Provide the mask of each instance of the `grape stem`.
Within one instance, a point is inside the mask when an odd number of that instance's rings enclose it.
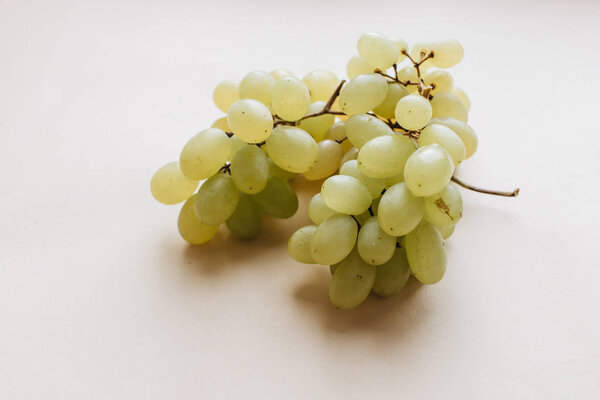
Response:
[[[336,99],[339,95],[343,85],[347,81],[341,80],[339,84],[327,102],[322,110],[318,112],[304,116],[300,120],[296,121],[299,122],[305,119],[311,118],[326,114],[337,115],[346,115],[341,111],[331,111],[331,108]]]
[[[231,164],[230,162],[226,162],[219,170],[218,173],[221,172],[226,173],[230,175],[231,175]]]
[[[481,193],[500,196],[507,197],[517,197],[521,189],[517,188],[510,192],[500,191],[484,189],[473,186],[464,182],[453,176],[451,180],[464,188]]]

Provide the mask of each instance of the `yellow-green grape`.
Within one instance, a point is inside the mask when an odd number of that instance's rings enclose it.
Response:
[[[293,259],[299,262],[307,264],[314,264],[315,262],[312,257],[310,249],[310,243],[317,229],[317,225],[308,225],[297,230],[290,238],[288,242],[288,251]]]
[[[246,145],[237,152],[233,158],[230,169],[232,178],[237,188],[243,193],[252,194],[260,192],[265,188],[269,175],[269,166],[265,152],[257,146]]]
[[[342,165],[340,169],[340,175],[344,175],[351,176],[358,179],[369,191],[371,194],[373,200],[381,196],[381,193],[385,186],[385,180],[383,179],[373,178],[366,175],[358,168],[357,160],[349,160]]]
[[[431,101],[432,115],[434,117],[450,117],[466,123],[468,120],[468,110],[461,100],[454,94],[450,92],[439,92],[434,95]]]
[[[356,242],[358,231],[357,225],[353,218],[347,215],[335,214],[321,223],[314,234],[310,244],[310,250],[312,258],[315,262],[324,265],[329,265],[337,263],[343,260],[352,250]]]
[[[430,124],[438,124],[443,125],[453,130],[460,138],[463,142],[465,146],[466,151],[465,156],[466,159],[470,158],[475,152],[478,146],[478,139],[475,132],[470,126],[463,122],[450,117],[439,117],[431,120]]]
[[[419,62],[423,58],[427,56],[431,51],[432,43],[424,41],[420,41],[415,43],[411,49],[410,53],[411,57],[415,62]],[[427,59],[423,64],[422,62],[421,67],[428,67],[433,64],[431,64],[431,59]]]
[[[239,85],[239,95],[240,99],[253,99],[259,101],[267,106],[270,104],[272,91],[275,81],[269,73],[262,71],[254,71],[247,74],[241,81]]]
[[[247,146],[249,144],[234,136],[233,136],[229,138],[231,145],[231,152],[229,157],[228,158],[229,161],[231,161],[237,152],[242,148]]]
[[[373,286],[376,276],[376,267],[363,261],[356,250],[336,266],[329,288],[329,297],[332,304],[339,309],[351,309],[356,307],[362,303],[368,296]]]
[[[292,72],[287,69],[282,68],[278,68],[273,70],[268,74],[274,79],[275,83],[279,81],[281,79],[285,77],[293,77],[295,76]]]
[[[373,178],[384,178],[394,176],[403,173],[405,165],[408,159],[415,150],[415,146],[411,139],[406,136],[400,135],[394,135],[392,136],[383,136],[377,137],[369,141],[360,149],[357,160],[359,169],[366,175]]]
[[[194,211],[197,218],[203,223],[209,225],[218,225],[226,221],[234,212],[238,204],[240,193],[230,176],[223,173],[218,173],[207,180],[200,186],[194,206]]]
[[[402,97],[409,95],[409,91],[403,86],[399,84],[389,84],[388,87],[388,91],[386,96],[382,103],[377,107],[373,109],[376,114],[388,119],[395,119],[395,109],[398,102]]]
[[[360,57],[368,63],[384,71],[391,67],[395,63],[398,61],[399,55],[398,49],[395,43],[387,37],[381,34],[371,32],[369,33],[365,33],[360,36],[357,45],[357,49]]]
[[[424,213],[423,204],[423,200],[412,195],[404,183],[399,183],[388,188],[381,198],[378,207],[378,217],[379,225],[385,233],[396,237],[405,235],[413,230],[421,221]]]
[[[265,143],[265,150],[274,163],[281,168],[290,172],[301,173],[308,171],[316,163],[318,155],[318,145],[314,138],[302,129],[290,126],[278,126],[273,131]]]
[[[260,208],[258,205],[250,195],[244,193],[240,193],[239,201],[235,210],[231,216],[226,220],[226,225],[233,235],[241,239],[252,239],[260,234],[262,225],[262,213]]]
[[[213,92],[213,100],[216,106],[222,111],[226,113],[232,104],[240,98],[238,93],[240,82],[233,80],[229,80],[220,83],[216,86]]]
[[[276,176],[287,181],[288,181],[296,177],[298,174],[293,172],[287,171],[283,169],[278,166],[269,158],[267,158],[267,159],[269,166],[269,174],[272,175]]]
[[[413,65],[411,64],[398,69],[398,80],[405,82],[418,83],[419,81],[418,75]],[[417,91],[416,85],[411,85],[406,88],[411,92]]]
[[[454,171],[454,165],[451,157],[447,151],[437,144],[420,147],[411,155],[406,163],[404,171],[404,179],[407,186],[413,195],[421,197],[430,196],[441,191],[450,180]]]
[[[466,107],[469,112],[471,107],[471,102],[468,96],[464,90],[458,87],[454,86],[452,89],[452,93],[456,95],[463,103]]]
[[[460,138],[452,129],[440,124],[430,124],[422,130],[418,140],[419,146],[425,146],[436,143],[438,144],[448,151],[454,163],[455,167],[459,165],[465,158],[466,154],[466,148],[463,141]]]
[[[227,120],[227,118],[226,116],[218,119],[211,125],[211,128],[215,128],[220,129],[225,132],[231,131],[230,130]]]
[[[407,95],[399,100],[395,108],[395,116],[397,121],[403,128],[411,131],[421,129],[429,122],[432,117],[432,106],[427,99],[419,95]]]
[[[345,131],[349,141],[357,148],[359,149],[373,138],[386,135],[393,135],[392,129],[385,123],[376,117],[368,114],[355,114],[346,121]]]
[[[440,227],[436,226],[436,227],[440,233],[443,239],[446,240],[450,237],[451,237],[455,229],[456,225],[447,225],[449,226],[444,226]]]
[[[259,143],[267,139],[273,130],[273,119],[270,111],[265,105],[258,101],[253,99],[243,99],[237,101],[229,108],[228,115],[228,123],[233,133],[240,139],[248,143]]]
[[[342,89],[339,97],[339,101],[342,111],[348,115],[352,115],[366,113],[377,107],[382,103],[386,96],[388,88],[388,84],[385,78],[380,75],[374,74],[364,74],[356,77],[347,82]]]
[[[322,101],[328,101],[337,87],[340,81],[334,73],[323,69],[319,69],[311,72],[304,76],[303,80],[309,90],[310,94],[311,102]]]
[[[308,171],[304,173],[304,177],[309,180],[319,180],[330,176],[336,172],[339,167],[339,163],[342,157],[342,145],[332,140],[327,139],[319,142],[318,145],[318,155],[317,160],[313,167]]]
[[[337,212],[328,207],[324,202],[322,198],[321,193],[317,193],[317,194],[313,196],[309,202],[308,207],[308,215],[311,220],[314,224],[319,225],[328,218],[333,215],[337,214]]]
[[[402,243],[406,251],[409,265],[413,275],[422,283],[427,284],[433,284],[442,279],[445,273],[447,260],[446,253],[441,235],[435,227],[427,221],[422,221],[413,231],[404,236]]]
[[[173,162],[165,165],[156,171],[151,180],[151,192],[154,198],[161,203],[169,205],[180,203],[188,199],[195,191],[200,181],[190,179],[184,176],[179,167],[179,162]]]
[[[311,103],[310,95],[307,87],[303,81],[295,77],[283,77],[273,86],[271,102],[272,104],[272,109],[277,116],[287,121],[296,121],[305,115]]]
[[[321,195],[326,205],[337,212],[345,214],[357,215],[366,211],[371,203],[372,199],[371,194],[365,185],[358,179],[350,176],[342,175],[337,175],[327,178],[324,182],[321,189]]]
[[[356,147],[352,147],[344,154],[340,162],[340,168],[346,162],[350,160],[356,160],[359,151]]]
[[[442,191],[424,199],[424,217],[426,220],[439,227],[454,225],[461,219],[463,208],[462,197],[459,190],[453,183],[449,183]]]
[[[352,146],[352,143],[347,139],[345,130],[345,126],[346,122],[344,121],[337,121],[328,129],[323,139],[328,139],[333,140],[341,144],[342,148],[342,152],[345,154]]]
[[[373,73],[376,68],[368,63],[359,56],[355,55],[348,61],[346,69],[347,75],[349,79],[351,79],[363,74]]]
[[[405,286],[409,278],[411,273],[407,258],[405,249],[400,247],[401,248],[396,248],[394,254],[390,260],[384,264],[380,265],[376,268],[376,278],[373,287],[373,292],[380,297],[390,297],[399,293]]]
[[[194,211],[194,203],[195,205],[197,195],[193,195],[185,202],[178,216],[178,229],[181,236],[188,242],[194,245],[202,244],[214,237],[218,229],[218,225],[214,226],[204,224],[196,218]]]
[[[454,82],[451,74],[444,70],[431,70],[424,73],[423,79],[426,85],[431,85],[433,88],[430,93],[434,94],[438,92],[451,91],[453,87]]]
[[[404,177],[403,173],[401,174],[388,177],[385,178],[385,187],[388,188],[398,183],[404,182]]]
[[[299,127],[307,132],[315,138],[315,140],[319,141],[323,139],[328,129],[332,126],[335,121],[335,117],[330,114],[324,114],[322,115],[301,120],[298,125]],[[317,113],[323,110],[326,104],[324,101],[317,101],[310,105],[305,115],[309,115]]]
[[[214,128],[209,128],[192,137],[184,147],[181,152],[179,162],[180,168],[183,174],[190,179],[197,180],[205,179],[215,174],[224,164],[229,158],[231,151],[231,143],[227,135],[222,130]]]
[[[390,39],[396,46],[399,54],[399,58],[397,59],[396,64],[398,64],[403,61],[404,61],[406,57],[403,53],[404,52],[408,53],[409,48],[407,42],[403,39],[395,37],[390,37]]]
[[[275,176],[270,176],[264,189],[260,192],[253,195],[255,200],[263,211],[265,213],[276,218],[285,219],[294,215],[298,208],[298,199],[296,194],[287,181]]]
[[[378,217],[371,216],[363,223],[359,232],[357,240],[357,249],[362,259],[366,262],[373,265],[380,265],[385,263],[390,260],[394,253],[396,246],[396,238],[385,233],[380,227],[378,221]]]
[[[462,45],[458,41],[451,39],[447,40],[437,41],[431,45],[431,49],[434,53],[434,57],[430,60],[433,65],[439,68],[449,68],[455,66],[462,60],[464,52]]]

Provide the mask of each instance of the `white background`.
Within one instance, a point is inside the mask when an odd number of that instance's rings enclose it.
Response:
[[[281,399],[285,398],[520,399],[596,398],[600,396],[600,207],[599,72],[600,3],[593,1],[418,2],[382,1],[219,1],[0,1],[0,399]],[[521,186],[521,196],[510,200],[464,191],[464,217],[448,244],[450,266],[442,283],[424,288],[411,281],[403,294],[388,300],[372,298],[355,311],[340,312],[327,300],[328,267],[296,264],[286,253],[287,236],[307,222],[305,205],[291,221],[266,221],[264,234],[255,242],[243,243],[223,235],[202,248],[189,248],[178,236],[175,223],[179,207],[160,206],[149,195],[149,179],[157,167],[176,159],[185,141],[221,115],[211,102],[212,88],[221,80],[239,78],[251,70],[287,67],[301,76],[315,68],[328,68],[342,76],[360,33],[373,30],[414,40],[455,37],[465,45],[464,62],[453,71],[457,83],[469,93],[473,103],[469,121],[479,134],[480,150],[457,174],[477,185],[502,189]],[[319,185],[296,183],[304,203]]]

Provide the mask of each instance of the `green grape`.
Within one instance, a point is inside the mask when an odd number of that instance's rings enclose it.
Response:
[[[276,115],[287,121],[297,121],[305,115],[311,103],[309,91],[304,82],[295,77],[282,77],[274,86],[272,92],[272,109]]]
[[[265,105],[254,99],[243,99],[237,101],[231,105],[228,111],[228,123],[233,133],[240,139],[248,143],[259,143],[267,139],[273,130],[273,119],[270,111]]]
[[[260,208],[250,194],[240,193],[239,201],[235,210],[231,216],[226,220],[226,225],[233,235],[241,239],[250,239],[254,238],[260,234],[262,225],[262,213]]]
[[[440,233],[443,239],[446,240],[450,237],[451,237],[455,229],[456,225],[447,225],[449,226],[444,226],[440,227],[436,226],[436,228]]]
[[[378,33],[365,33],[360,36],[357,45],[357,49],[360,57],[370,64],[384,71],[391,67],[399,59],[399,53],[395,43],[387,37]]]
[[[310,244],[311,255],[315,262],[324,265],[329,265],[337,263],[343,260],[352,250],[356,242],[358,232],[358,228],[353,218],[347,215],[335,214],[328,218],[320,224],[314,234]]]
[[[288,251],[293,259],[299,262],[307,264],[314,264],[315,262],[312,257],[310,249],[310,243],[317,229],[317,225],[308,225],[297,230],[290,238],[288,242]]]
[[[164,204],[171,205],[183,202],[189,198],[195,191],[200,181],[190,179],[184,176],[179,167],[179,162],[173,162],[165,165],[156,171],[151,180],[151,193],[156,200]]]
[[[376,276],[376,267],[363,261],[355,249],[336,267],[329,288],[329,297],[332,304],[339,309],[350,309],[358,306],[367,298],[373,286]]]
[[[459,221],[462,216],[463,207],[461,194],[457,187],[452,183],[448,183],[441,192],[425,198],[424,201],[424,217],[426,220],[439,227],[445,226],[454,225]]]
[[[432,43],[424,41],[420,41],[415,43],[411,49],[410,54],[414,61],[419,62],[422,58],[427,56],[431,51]],[[428,68],[431,64],[431,60],[429,59],[420,65],[422,67]]]
[[[438,41],[433,43],[430,49],[434,52],[434,56],[431,61],[431,64],[439,68],[449,68],[455,66],[462,60],[464,52],[462,45],[454,39],[448,39],[450,40]]]
[[[271,75],[263,71],[254,71],[247,74],[241,81],[239,85],[239,97],[242,99],[253,99],[258,101],[267,106],[270,105],[273,86],[275,85],[275,81]]]
[[[458,87],[454,86],[451,92],[457,96],[465,106],[467,109],[467,111],[470,111],[471,105],[470,99],[464,90]]]
[[[401,98],[398,102],[395,108],[395,116],[398,123],[405,129],[413,131],[414,130],[418,130],[422,128],[429,122],[432,117],[432,106],[427,99],[419,95],[409,95]]]
[[[384,122],[374,116],[366,114],[355,114],[346,121],[345,130],[348,139],[356,148],[360,149],[367,142],[376,137],[388,135],[393,135],[392,129]]]
[[[324,114],[319,116],[304,119],[299,122],[298,126],[314,137],[317,142],[323,139],[328,129],[332,126],[335,121],[335,117],[330,114]],[[306,114],[307,115],[311,115],[322,111],[327,103],[322,101],[318,101],[311,104]]]
[[[342,155],[342,146],[338,143],[332,140],[327,139],[319,142],[318,145],[318,155],[317,160],[313,167],[308,171],[304,173],[304,177],[309,180],[319,180],[330,176],[337,171]]]
[[[440,124],[445,126],[451,129],[460,137],[463,142],[465,146],[466,151],[465,158],[470,158],[474,154],[477,149],[478,145],[478,139],[474,131],[470,126],[463,122],[449,117],[441,117],[439,118],[435,118],[431,120],[430,124]]]
[[[422,283],[427,284],[433,284],[441,280],[445,273],[447,260],[444,246],[442,238],[439,232],[433,225],[426,221],[422,221],[415,229],[403,238],[403,245],[405,248],[409,265],[413,275]]]
[[[368,142],[360,149],[357,160],[357,164],[360,170],[366,175],[373,178],[385,178],[403,173],[406,162],[415,150],[415,145],[408,136],[399,135],[376,137]]]
[[[350,160],[356,160],[359,151],[356,147],[352,147],[348,150],[347,150],[340,161],[340,168],[346,162]]]
[[[229,161],[233,160],[234,157],[237,152],[242,148],[247,146],[248,144],[235,136],[233,136],[229,138],[231,145],[231,152],[229,157],[228,158]]]
[[[349,116],[368,112],[380,105],[386,97],[388,89],[388,84],[385,78],[380,75],[374,74],[364,74],[353,78],[345,84],[341,91],[339,98],[339,103],[343,112]]]
[[[229,132],[230,130],[227,120],[227,118],[226,116],[218,119],[211,125],[211,128],[216,128],[221,130],[225,132]]]
[[[317,194],[313,196],[309,202],[308,207],[308,215],[311,220],[314,224],[319,225],[328,218],[333,215],[338,213],[337,212],[328,207],[324,202],[322,198],[321,193],[317,193]]]
[[[269,166],[269,174],[272,175],[276,176],[284,180],[288,181],[296,177],[299,174],[288,171],[285,170],[276,165],[270,158],[267,158],[267,159]]]
[[[340,175],[328,177],[324,182],[321,189],[321,195],[326,205],[336,211],[345,214],[357,215],[366,211],[371,203],[372,199],[371,194],[365,185],[358,179],[350,176]]]
[[[265,144],[265,150],[274,163],[281,168],[287,171],[299,173],[305,172],[312,168],[316,162],[318,157],[318,145],[314,138],[302,129],[290,126],[279,126],[274,129]]]
[[[219,173],[206,180],[200,187],[198,191],[194,209],[196,216],[202,223],[210,225],[218,225],[226,221],[232,215],[236,208],[239,200],[240,193],[234,183],[233,179],[228,175],[223,173]]]
[[[453,87],[454,82],[451,74],[444,70],[432,70],[425,73],[423,79],[426,85],[431,85],[433,88],[430,93],[434,94],[438,92],[451,91]]]
[[[290,71],[286,69],[282,68],[278,68],[272,71],[268,74],[274,79],[275,83],[276,83],[280,80],[285,77],[294,77],[295,75]]]
[[[418,142],[420,146],[426,146],[432,144],[438,144],[446,150],[450,155],[456,168],[465,158],[466,152],[466,148],[463,141],[460,138],[452,129],[440,124],[430,124],[423,129],[419,137]]]
[[[307,74],[303,79],[310,92],[310,97],[312,102],[321,101],[328,101],[339,84],[339,80],[334,73],[323,69],[315,70]]]
[[[179,163],[181,171],[188,179],[199,180],[205,179],[215,174],[224,164],[228,159],[231,152],[231,148],[232,144],[226,134],[222,130],[214,128],[209,128],[192,137],[184,147],[180,155]]]
[[[386,96],[382,103],[373,110],[376,114],[388,119],[395,119],[395,109],[397,104],[400,99],[406,96],[410,93],[404,86],[397,84],[389,84],[388,87],[388,91]]]
[[[344,155],[352,146],[353,146],[351,142],[347,140],[345,128],[346,121],[337,121],[328,129],[323,139],[328,139],[333,140],[341,144],[342,151]]]
[[[252,194],[260,192],[265,188],[269,175],[269,166],[265,152],[257,146],[247,145],[238,150],[233,158],[230,169],[232,179],[237,187],[240,191],[248,194]]]
[[[407,258],[405,248],[396,248],[394,254],[390,260],[384,264],[380,265],[376,268],[376,278],[373,287],[373,292],[379,296],[384,297],[390,297],[399,293],[407,283],[411,273]]]
[[[239,87],[239,81],[232,80],[228,80],[220,83],[216,86],[213,92],[213,100],[216,106],[222,111],[226,113],[232,104],[239,99],[238,91]]]
[[[385,233],[380,227],[378,221],[378,217],[372,216],[367,219],[362,225],[358,235],[357,244],[357,249],[362,259],[366,262],[373,265],[380,265],[385,263],[393,256],[396,246],[396,238]]]
[[[376,68],[368,63],[359,56],[355,55],[348,61],[346,69],[347,75],[349,79],[355,78],[360,75],[366,74],[373,73]]]
[[[412,195],[404,183],[399,183],[388,188],[381,198],[378,208],[378,219],[379,225],[383,231],[392,236],[396,237],[405,235],[413,230],[420,222],[424,214],[423,205],[423,200]]]
[[[178,229],[181,236],[190,243],[196,245],[202,244],[214,237],[218,229],[218,225],[213,226],[204,224],[196,218],[194,211],[194,205],[196,201],[197,195],[193,195],[185,202],[178,216]]]
[[[276,218],[285,219],[294,215],[298,208],[298,199],[296,194],[289,184],[284,180],[275,176],[270,176],[264,189],[260,192],[253,195],[254,199],[265,213]]]
[[[454,167],[452,159],[448,152],[443,148],[435,143],[418,149],[411,155],[406,163],[404,171],[404,177],[406,185],[415,196],[423,197],[432,195],[442,190],[450,180],[454,171]]]
[[[467,108],[459,98],[454,94],[450,92],[439,92],[434,95],[431,101],[432,113],[432,117],[450,117],[466,123],[468,120],[468,112]]]
[[[341,166],[339,173],[343,175],[351,176],[358,179],[369,191],[373,200],[381,196],[381,193],[385,186],[385,180],[376,178],[369,177],[362,172],[358,167],[356,160],[349,160]]]
[[[400,81],[407,82],[415,83],[419,82],[418,73],[417,75],[416,69],[411,65],[409,65],[398,69],[398,78]],[[415,92],[417,89],[416,85],[412,85],[405,88],[410,92]]]
[[[409,48],[407,42],[403,39],[394,37],[390,37],[390,39],[396,46],[398,50],[399,56],[399,57],[396,62],[396,64],[398,64],[403,61],[404,61],[406,57],[403,53],[404,52],[408,53]]]

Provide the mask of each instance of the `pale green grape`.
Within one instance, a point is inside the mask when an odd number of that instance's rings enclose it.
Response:
[[[423,129],[419,137],[418,142],[420,146],[425,146],[436,143],[445,149],[450,155],[456,168],[465,158],[466,152],[466,148],[463,141],[460,138],[452,129],[440,124],[430,124]]]
[[[362,259],[366,262],[373,265],[380,265],[385,263],[393,256],[396,246],[396,238],[385,233],[380,227],[378,221],[378,217],[372,216],[363,223],[359,232],[357,242],[357,249]]]
[[[376,68],[368,63],[359,56],[355,55],[348,61],[346,69],[347,75],[349,79],[351,79],[363,74],[373,73]]]
[[[341,146],[343,154],[344,154],[353,146],[351,142],[347,140],[345,128],[346,121],[337,121],[328,129],[323,139],[328,139],[333,140],[339,143],[341,142]]]
[[[461,219],[463,208],[462,197],[457,187],[451,182],[446,185],[442,191],[424,199],[424,217],[426,220],[439,227],[445,226],[454,225]]]
[[[231,231],[233,235],[241,239],[252,239],[260,234],[262,225],[262,213],[260,208],[258,205],[250,195],[244,193],[240,193],[239,201],[235,210],[226,222],[227,227]]]
[[[232,178],[236,186],[240,191],[248,194],[252,194],[260,192],[265,188],[269,175],[269,166],[265,152],[257,146],[247,145],[238,150],[231,163],[230,169]]]
[[[332,209],[340,213],[357,215],[366,211],[371,203],[372,199],[371,194],[365,185],[358,179],[350,176],[342,175],[337,175],[327,178],[324,182],[321,189],[321,195],[326,205]]]
[[[330,114],[325,114],[318,116],[301,120],[298,126],[307,132],[318,141],[323,139],[328,129],[332,126],[335,121],[335,117]],[[326,104],[324,101],[317,101],[310,105],[306,115],[309,115],[317,113],[323,110]]]
[[[384,178],[402,174],[406,163],[411,154],[415,151],[415,146],[411,139],[406,136],[400,135],[395,135],[391,136],[383,136],[377,137],[369,141],[360,149],[357,160],[359,169],[366,175],[373,178]]]
[[[273,70],[268,74],[274,79],[275,83],[276,83],[281,79],[285,77],[294,77],[295,75],[290,71],[286,69],[282,68],[278,68]]]
[[[319,225],[328,218],[333,215],[338,213],[337,212],[328,207],[324,202],[322,198],[321,193],[317,193],[317,194],[313,196],[309,202],[308,207],[308,215],[311,220],[314,224]]]
[[[415,229],[403,238],[403,245],[405,248],[409,265],[413,275],[422,283],[427,284],[433,284],[441,280],[445,273],[447,260],[446,253],[441,235],[433,225],[426,221],[422,221]]]
[[[451,237],[455,229],[456,225],[447,225],[449,226],[444,226],[440,227],[436,226],[436,228],[440,233],[443,239],[446,240],[450,237]]]
[[[385,78],[380,75],[374,74],[364,74],[353,78],[345,84],[341,91],[339,98],[339,103],[342,110],[346,115],[354,115],[368,112],[380,105],[386,97],[388,88],[388,84]]]
[[[356,160],[359,151],[356,147],[351,147],[343,156],[340,162],[340,168],[346,162],[350,160]]]
[[[237,101],[231,105],[228,111],[228,123],[233,133],[240,139],[248,143],[259,143],[267,139],[273,130],[273,119],[270,111],[265,105],[254,99],[243,99]]]
[[[275,81],[269,73],[262,71],[254,71],[247,74],[241,81],[239,85],[239,97],[242,99],[253,99],[259,101],[267,106],[270,104],[272,91]]]
[[[231,143],[227,135],[222,130],[214,128],[209,128],[192,137],[184,147],[181,152],[179,162],[180,168],[183,174],[190,179],[197,180],[205,179],[215,174],[224,164],[229,158],[231,151]]]
[[[358,306],[367,298],[373,286],[376,276],[376,267],[363,261],[356,250],[336,266],[329,288],[329,297],[332,304],[339,309],[350,309]]]
[[[311,72],[304,76],[303,80],[310,92],[310,97],[312,102],[321,101],[328,101],[337,87],[340,81],[334,73],[327,70],[319,69]]]
[[[384,122],[374,116],[366,114],[355,114],[346,121],[345,131],[349,141],[357,148],[359,149],[367,142],[376,137],[387,135],[393,135],[392,129]]]
[[[389,297],[398,294],[405,286],[409,278],[411,273],[407,258],[405,248],[396,248],[394,254],[390,260],[384,264],[380,265],[376,268],[376,278],[373,287],[373,292],[379,296],[384,297]]]
[[[218,225],[226,221],[234,212],[238,204],[240,193],[236,187],[231,176],[223,173],[219,173],[206,180],[200,187],[198,191],[194,209],[196,216],[202,223],[210,225]]]
[[[239,90],[239,81],[232,80],[228,80],[220,83],[216,86],[213,92],[213,100],[216,106],[222,111],[226,113],[232,104],[239,99],[238,88]]]
[[[211,128],[216,128],[221,130],[225,132],[229,132],[230,130],[227,120],[227,118],[226,116],[218,119],[211,125]]]
[[[463,103],[466,107],[468,112],[469,110],[470,112],[471,104],[470,99],[464,90],[458,87],[454,86],[452,89],[452,93],[456,95]]]
[[[273,86],[271,102],[272,104],[272,109],[276,115],[285,120],[290,121],[297,121],[305,115],[311,103],[309,91],[304,82],[295,77],[283,77]]]
[[[411,130],[417,130],[422,128],[429,122],[432,117],[432,106],[427,99],[419,95],[408,95],[401,98],[398,102],[395,109],[395,116],[397,121],[404,129]]]
[[[314,138],[302,129],[290,126],[278,126],[273,131],[265,143],[265,150],[274,163],[281,168],[291,172],[302,173],[307,171],[314,166],[318,157],[318,145]]]
[[[381,198],[378,208],[378,222],[382,230],[392,236],[401,236],[405,235],[414,229],[422,219],[424,213],[423,206],[423,200],[412,195],[404,183],[399,183],[388,188]]]
[[[434,117],[451,117],[466,123],[468,120],[468,112],[467,108],[459,98],[454,94],[450,92],[439,92],[434,95],[431,101],[432,115]]]
[[[434,94],[438,92],[451,91],[453,87],[454,81],[451,74],[444,70],[430,70],[425,73],[423,79],[426,85],[431,85],[433,88],[430,93]]]
[[[464,52],[462,45],[458,41],[451,39],[447,40],[434,42],[431,46],[431,50],[434,52],[434,56],[430,63],[439,68],[449,68],[455,66],[462,60]]]
[[[234,136],[233,136],[229,138],[231,145],[231,151],[230,155],[228,158],[229,162],[230,161],[234,158],[235,154],[242,148],[247,146],[249,144]]]
[[[179,167],[179,162],[173,162],[165,165],[156,171],[151,180],[151,192],[154,198],[161,203],[170,205],[180,203],[188,199],[195,191],[200,181],[190,179],[184,176]]]
[[[360,57],[368,63],[384,71],[391,67],[395,63],[397,62],[400,55],[395,43],[387,37],[378,33],[371,32],[362,34],[359,39],[357,45],[357,49]]]
[[[419,80],[416,70],[412,64],[398,69],[398,77],[399,81],[416,83],[420,81]],[[417,90],[416,84],[407,87],[408,92],[413,92]]]
[[[410,54],[412,58],[415,62],[419,62],[423,58],[427,56],[431,51],[432,43],[424,41],[420,41],[415,43],[411,49]],[[429,59],[420,65],[426,68],[432,65],[431,63],[431,59]]]
[[[474,131],[470,126],[463,122],[449,117],[441,117],[432,119],[430,123],[435,124],[440,124],[445,126],[453,130],[460,138],[463,142],[465,146],[466,151],[465,158],[470,158],[474,154],[477,149],[478,145],[478,140],[477,136]]]
[[[317,229],[317,225],[308,225],[297,230],[290,238],[288,242],[288,251],[293,259],[299,262],[307,264],[314,264],[315,262],[312,257],[310,249],[310,244]]]
[[[318,142],[318,155],[317,160],[313,167],[308,171],[304,173],[304,177],[309,180],[318,180],[326,178],[336,172],[339,166],[339,163],[342,157],[342,145],[332,140],[326,139]]]
[[[194,205],[196,201],[197,195],[193,195],[185,202],[178,216],[178,229],[181,236],[190,243],[196,245],[202,244],[208,241],[213,237],[214,237],[218,229],[218,225],[213,226],[204,224],[196,218],[194,211]]]
[[[342,165],[340,169],[340,175],[344,175],[351,176],[358,179],[369,191],[371,194],[373,200],[381,196],[381,193],[385,186],[385,179],[372,178],[366,175],[359,169],[357,164],[357,160],[349,160]]]
[[[272,175],[276,176],[287,181],[288,181],[296,177],[299,174],[285,170],[276,165],[270,158],[267,158],[267,159],[269,166],[269,174]]]
[[[404,173],[404,177],[406,185],[415,196],[423,197],[432,195],[442,190],[450,180],[454,171],[454,167],[452,159],[448,152],[443,148],[435,143],[418,149],[410,156],[405,166]]]
[[[260,192],[253,195],[254,199],[265,213],[276,218],[285,219],[294,215],[298,208],[298,199],[296,194],[290,185],[284,180],[275,176],[270,176],[264,189]]]
[[[336,214],[331,216],[321,223],[315,232],[311,241],[310,246],[311,256],[316,263],[327,265],[335,264],[343,260],[352,250],[356,242],[358,231],[357,225],[353,218],[349,216],[340,214]]]
[[[404,52],[408,53],[409,48],[407,43],[404,39],[393,37],[389,38],[396,46],[398,50],[399,56],[399,57],[396,62],[396,64],[398,64],[403,61],[407,57],[402,53]]]
[[[398,102],[402,97],[409,95],[409,91],[403,86],[399,84],[392,84],[388,86],[388,91],[386,96],[382,103],[373,110],[376,114],[388,119],[395,119],[395,109]]]

